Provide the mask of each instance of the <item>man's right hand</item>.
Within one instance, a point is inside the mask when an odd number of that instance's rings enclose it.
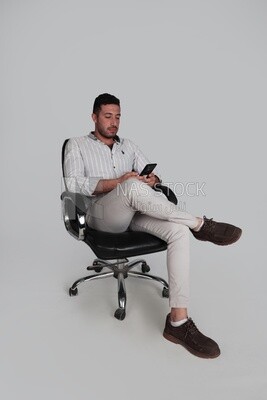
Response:
[[[119,183],[121,183],[130,178],[134,178],[132,177],[139,179],[139,180],[143,180],[143,176],[141,176],[137,173],[139,172],[128,172],[126,173],[119,178]]]
[[[126,180],[133,177],[139,180],[144,180],[144,176],[139,176],[137,172],[128,172],[126,173],[120,177],[115,179],[100,179],[98,183],[93,194],[94,195],[102,194],[103,193],[107,193],[114,189],[118,184],[120,184]]]

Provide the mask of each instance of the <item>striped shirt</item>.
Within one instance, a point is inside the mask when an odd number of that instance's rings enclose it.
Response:
[[[131,140],[120,138],[116,136],[112,149],[101,141],[91,132],[89,135],[79,137],[71,138],[66,145],[64,161],[64,168],[65,180],[69,191],[81,193],[91,197],[100,179],[115,179],[130,171],[135,171],[140,173],[144,167],[149,161],[135,144]],[[156,176],[159,176],[155,168]]]

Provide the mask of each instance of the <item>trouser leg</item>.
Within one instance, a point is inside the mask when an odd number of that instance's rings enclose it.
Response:
[[[95,229],[110,232],[124,232],[130,225],[130,229],[135,230],[145,231],[158,237],[167,242],[167,266],[169,282],[169,296],[170,306],[174,308],[187,308],[189,299],[189,231],[188,227],[193,228],[197,225],[197,218],[181,210],[176,206],[168,201],[165,196],[156,192],[147,185],[143,184],[138,179],[129,179],[119,187],[104,195],[98,196],[88,211],[86,219],[89,226]]]
[[[160,220],[146,215],[136,214],[132,220],[130,227],[131,230],[138,231],[145,231],[158,237],[167,242],[167,264],[169,287],[169,303],[171,308],[187,308],[189,301],[189,239],[189,230],[187,226],[170,221]]]
[[[86,219],[89,226],[95,229],[112,232],[121,232],[127,229],[136,211],[143,214],[162,220],[173,222],[184,225],[190,228],[194,228],[198,223],[197,218],[181,210],[167,199],[164,195],[153,190],[151,187],[135,178],[132,178],[125,181],[110,192],[104,195],[99,196],[93,203],[87,213]]]

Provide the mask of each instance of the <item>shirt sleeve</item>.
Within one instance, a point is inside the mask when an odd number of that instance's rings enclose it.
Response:
[[[101,178],[89,177],[85,177],[85,170],[83,158],[78,145],[74,137],[68,141],[65,151],[64,164],[64,169],[65,179],[66,185],[69,191],[83,194],[89,196],[94,196],[93,193],[100,179]]]

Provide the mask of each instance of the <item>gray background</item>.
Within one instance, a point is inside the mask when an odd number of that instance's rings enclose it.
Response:
[[[263,137],[266,133],[266,69],[267,1],[125,1],[1,0],[1,47],[1,288],[0,296],[1,318],[1,393],[5,399],[100,399],[124,397],[130,400],[147,397],[159,400],[178,398],[206,400],[265,399],[267,395],[266,374],[266,254],[264,250],[266,230],[266,179],[263,171],[266,154]],[[127,279],[128,297],[127,318],[122,323],[112,317],[117,305],[115,280],[100,281],[81,288],[79,297],[69,298],[66,290],[74,280],[86,274],[85,267],[95,258],[90,249],[67,234],[62,221],[60,205],[61,177],[60,154],[62,142],[67,137],[84,135],[93,127],[90,117],[93,100],[98,94],[107,91],[121,98],[123,115],[120,134],[135,141],[153,162],[158,162],[164,179],[170,182],[205,182],[205,196],[183,197],[189,212],[235,223],[243,228],[243,238],[233,246],[222,248],[192,240],[191,295],[190,314],[202,331],[217,340],[223,353],[217,360],[201,360],[163,339],[162,334],[169,301],[160,297],[160,288],[151,283]],[[153,273],[166,277],[165,252],[147,257]]]

